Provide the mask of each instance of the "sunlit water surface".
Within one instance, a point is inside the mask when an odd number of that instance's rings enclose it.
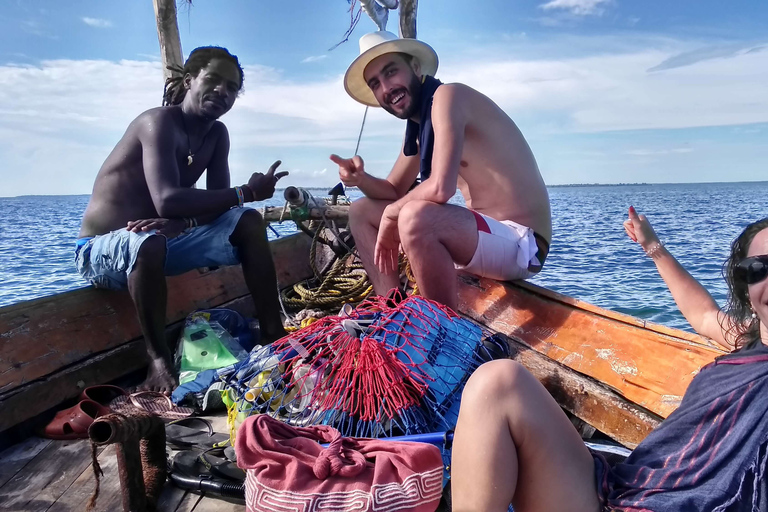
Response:
[[[689,329],[651,261],[638,246],[627,238],[621,226],[629,204],[646,214],[669,249],[696,278],[700,280],[720,304],[724,304],[726,289],[720,272],[730,243],[747,224],[768,214],[764,199],[768,193],[768,183],[753,183],[553,187],[549,190],[552,207],[554,234],[550,253],[543,272],[531,281],[561,293],[607,308],[670,326]],[[88,196],[37,196],[0,199],[0,307],[85,286],[73,266],[73,248]],[[295,231],[295,226],[290,222],[273,225],[281,236]],[[282,205],[281,192],[265,204]],[[353,190],[349,194],[359,198],[359,191]],[[462,204],[458,195],[451,202]],[[325,190],[316,190],[315,195],[324,195]]]

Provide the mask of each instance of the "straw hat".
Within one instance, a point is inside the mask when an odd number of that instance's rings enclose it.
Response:
[[[359,40],[360,54],[349,67],[345,75],[344,82],[345,89],[350,96],[357,101],[366,105],[376,107],[380,106],[373,93],[365,81],[364,76],[364,70],[371,61],[382,55],[389,53],[405,53],[411,55],[419,61],[422,75],[434,76],[438,66],[438,58],[436,52],[427,44],[415,39],[407,38],[399,38],[394,34],[387,31],[377,31],[365,35]]]

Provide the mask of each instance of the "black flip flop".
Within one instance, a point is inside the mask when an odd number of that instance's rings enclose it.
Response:
[[[243,482],[246,477],[245,471],[237,466],[236,463],[227,456],[228,452],[226,448],[216,448],[202,452],[199,456],[198,459],[208,470],[213,476],[239,482]]]
[[[197,447],[204,450],[216,447],[224,443],[228,443],[230,438],[228,434],[214,432],[210,421],[203,418],[195,417],[190,417],[171,422],[166,425],[166,439],[167,443],[175,447],[187,448],[192,447]],[[206,430],[201,430],[187,425],[205,426]]]
[[[246,475],[245,471],[241,469],[232,461],[225,457],[223,448],[216,448],[202,452],[194,450],[185,450],[177,452],[172,459],[171,471],[175,472],[191,477],[216,478],[234,482],[244,482]]]

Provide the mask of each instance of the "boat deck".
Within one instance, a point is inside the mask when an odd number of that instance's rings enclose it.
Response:
[[[57,441],[36,437],[32,437],[0,453],[0,511],[49,512],[84,511],[95,488],[90,440]],[[244,501],[227,501],[222,498],[206,497],[194,492],[182,490],[167,482],[158,503],[158,512],[241,512],[245,510]],[[104,473],[101,479],[100,492],[94,511],[112,512],[122,510],[122,502],[115,447],[111,445],[99,449],[98,461]],[[212,420],[216,431],[225,431],[225,417],[207,417]]]
[[[85,510],[95,488],[90,441],[86,439],[67,441],[59,441],[32,437],[11,447],[0,453],[0,509],[4,512],[81,512]],[[196,492],[180,489],[167,481],[157,505],[157,512],[245,512],[245,501],[218,497],[208,497]],[[123,509],[117,462],[114,445],[98,448],[99,464],[103,471],[99,493],[94,512],[115,512]],[[224,415],[204,417],[211,420],[215,432],[226,432],[226,419]],[[448,512],[449,506],[442,500],[436,512]]]

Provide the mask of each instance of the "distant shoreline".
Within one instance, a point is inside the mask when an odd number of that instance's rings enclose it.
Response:
[[[768,183],[766,180],[758,180],[754,181],[718,182],[690,182],[668,183],[654,183],[650,182],[632,183],[618,183],[612,184],[596,183],[558,184],[549,184],[546,188],[575,188],[598,187],[630,187],[653,186],[663,187],[668,186],[691,185],[714,185],[743,184],[747,183],[754,184]],[[35,195],[0,196],[0,199],[42,198],[47,197],[86,197],[91,194],[69,194],[65,195],[59,194],[39,194]],[[330,190],[333,186],[324,187],[305,187],[309,190]],[[286,188],[277,188],[276,191],[282,191]]]

